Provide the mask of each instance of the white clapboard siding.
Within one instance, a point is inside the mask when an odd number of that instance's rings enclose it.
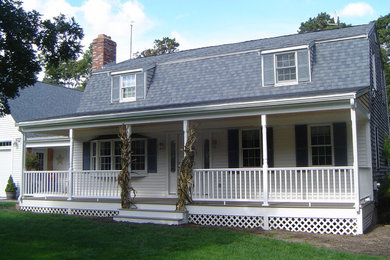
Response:
[[[10,157],[10,161],[8,161],[9,165],[0,166],[0,169],[7,169],[3,171],[5,172],[0,171],[0,197],[6,196],[4,190],[8,180],[10,174],[12,174],[14,181],[19,188],[20,184],[22,167],[22,143],[14,144],[17,138],[22,139],[22,135],[15,126],[15,122],[11,115],[7,115],[3,117],[0,117],[0,141],[11,141],[12,143],[10,149],[4,150],[4,156]],[[10,172],[7,171],[10,170]]]

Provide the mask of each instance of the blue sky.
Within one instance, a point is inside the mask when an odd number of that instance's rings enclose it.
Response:
[[[111,36],[118,45],[118,61],[128,59],[129,55],[130,21],[134,21],[133,30],[133,52],[140,51],[153,46],[154,39],[159,39],[165,36],[176,38],[180,45],[181,50],[200,47],[296,33],[301,23],[321,12],[326,12],[333,15],[336,10],[341,21],[354,25],[367,23],[379,17],[390,13],[390,5],[388,1],[358,1],[330,0],[326,1],[306,0],[299,1],[283,0],[243,0],[239,1],[205,0],[188,1],[170,0],[77,0],[25,0],[24,5],[26,9],[35,9],[48,18],[57,15],[61,12],[75,17],[77,22],[84,28],[85,34],[84,45],[88,45],[98,34],[103,33]]]

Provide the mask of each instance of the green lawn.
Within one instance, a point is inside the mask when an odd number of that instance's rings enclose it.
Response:
[[[220,228],[206,227],[185,227],[133,224],[126,223],[104,222],[92,219],[72,216],[36,214],[9,210],[10,204],[0,203],[0,259],[378,259],[370,256],[355,255],[322,249],[306,244],[292,243],[265,238],[257,235]]]

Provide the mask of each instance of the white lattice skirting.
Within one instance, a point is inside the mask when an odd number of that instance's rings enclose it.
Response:
[[[106,217],[113,217],[118,215],[120,211],[114,210],[105,210],[83,209],[76,209],[60,208],[38,207],[20,207],[20,210],[38,213],[55,214],[63,214],[76,215],[85,216]]]
[[[264,228],[264,221],[263,217],[257,216],[245,216],[223,215],[217,215],[197,214],[189,214],[189,223],[192,223],[201,225],[224,226],[232,227],[249,228]]]
[[[192,223],[201,225],[224,226],[232,227],[249,228],[277,229],[281,229],[290,231],[326,234],[353,235],[357,235],[357,219],[349,218],[308,218],[276,217],[246,216],[220,215],[194,214],[189,214],[189,223]]]
[[[313,233],[328,234],[351,235],[356,235],[358,230],[357,223],[357,219],[349,218],[306,218],[302,217],[298,218],[286,217],[269,217],[269,229],[281,229],[291,231],[306,232]]]

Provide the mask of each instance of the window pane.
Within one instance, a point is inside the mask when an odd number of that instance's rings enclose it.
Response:
[[[122,89],[123,90],[122,93],[122,97],[124,98],[128,98],[135,97],[135,87],[130,87]]]
[[[96,145],[97,145],[95,141],[92,145],[92,155],[95,156],[96,156]]]
[[[111,157],[101,157],[100,160],[100,170],[111,170]]]
[[[100,155],[103,156],[107,156],[111,155],[111,142],[101,142],[100,145]]]
[[[293,53],[288,53],[286,54],[281,54],[276,56],[277,60],[277,68],[286,67],[295,66],[295,54]]]
[[[291,80],[295,80],[296,78],[296,69],[295,67],[293,68],[277,69],[277,77],[278,81]]]
[[[144,170],[146,169],[145,164],[146,155],[144,154],[146,153],[145,146],[146,141],[144,140],[136,140],[132,141],[132,160],[131,169],[134,170]]]
[[[332,157],[331,134],[331,130],[330,126],[312,126],[311,129],[312,161],[312,165],[332,165]]]
[[[114,156],[114,169],[117,170],[121,170],[121,157],[116,156],[115,158]]]
[[[126,87],[135,86],[136,84],[135,76],[134,74],[132,75],[127,75],[122,77],[122,85],[123,83],[122,87]]]
[[[244,130],[246,131],[242,131],[242,147],[245,148],[253,148],[260,147],[259,131],[257,130]]]
[[[121,155],[121,150],[122,142],[120,141],[115,141],[114,146],[115,146],[114,149],[114,155]]]

